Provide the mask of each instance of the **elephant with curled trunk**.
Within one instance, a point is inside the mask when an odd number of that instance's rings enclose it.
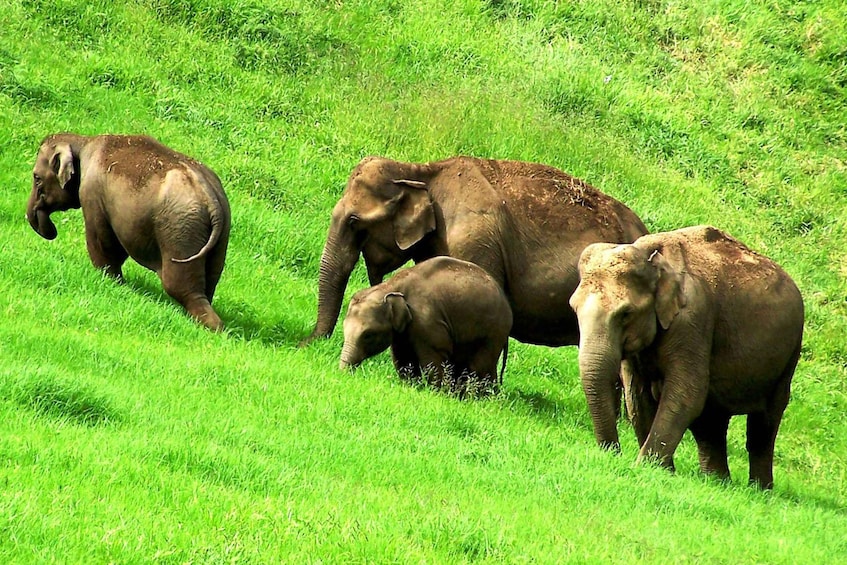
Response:
[[[209,168],[191,158],[176,152],[148,136],[105,135],[89,136],[62,133],[49,136],[41,143],[33,169],[32,186],[26,216],[33,229],[49,241],[58,235],[50,216],[53,212],[82,207],[88,253],[93,265],[122,281],[122,265],[128,257],[158,274],[167,293],[184,306],[190,315],[210,329],[219,330],[224,325],[210,304],[224,266],[231,221],[230,208],[219,179]]]
[[[329,336],[336,325],[348,279],[361,254],[364,258],[371,285],[379,284],[385,275],[410,260],[417,262],[442,254],[475,263],[485,269],[504,289],[515,317],[511,335],[522,342],[555,346],[578,343],[577,319],[567,302],[578,282],[577,260],[583,248],[594,241],[629,242],[648,232],[640,219],[627,206],[555,168],[539,164],[460,157],[424,164],[400,162],[370,156],[359,163],[350,175],[345,191],[333,210],[331,222],[320,265],[317,324],[308,340]]]
[[[804,320],[802,295],[788,274],[775,263],[715,228],[700,226],[645,236],[628,245],[594,244],[584,249],[579,265],[581,281],[571,300],[580,325],[579,368],[597,439],[600,445],[620,449],[615,419],[616,385],[620,368],[627,407],[640,447],[639,459],[650,458],[673,470],[673,454],[687,428],[697,441],[701,470],[728,479],[727,432],[730,416],[746,414],[750,482],[764,488],[772,488],[774,441],[789,398],[791,380],[800,355]]]

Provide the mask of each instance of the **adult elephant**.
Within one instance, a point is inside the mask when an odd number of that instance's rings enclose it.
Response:
[[[223,323],[210,304],[224,267],[231,222],[230,207],[218,177],[211,169],[192,158],[177,152],[148,136],[124,135],[83,136],[70,133],[58,133],[44,139],[36,156],[26,216],[33,229],[45,239],[52,240],[57,236],[57,229],[50,217],[54,212],[82,207],[88,253],[92,264],[114,278],[123,280],[122,266],[128,257],[158,274],[166,292],[181,304],[192,317],[212,330],[222,330]]]
[[[417,262],[444,254],[483,266],[502,287],[513,311],[512,337],[522,342],[554,346],[578,344],[578,320],[567,302],[579,281],[577,265],[581,251],[592,242],[631,242],[648,231],[638,216],[623,204],[578,179],[552,167],[532,163],[460,157],[429,163],[407,163],[371,156],[361,161],[350,175],[344,193],[335,206],[320,265],[318,316],[316,327],[306,341],[331,335],[336,324],[346,286],[361,253],[364,257],[371,285],[379,284],[385,275],[410,260]]]
[[[673,470],[673,454],[687,428],[697,441],[701,470],[728,479],[727,430],[732,415],[747,415],[747,442],[750,482],[769,489],[773,486],[773,458],[775,438],[790,395],[790,385],[801,351],[804,317],[803,298],[790,276],[775,262],[755,252],[726,233],[706,225],[644,236],[631,245],[595,244],[585,248],[580,261],[581,282],[571,299],[582,330],[579,358],[581,378],[594,425],[596,439],[601,446],[620,448],[614,415],[618,400],[615,388],[622,374],[627,407],[640,447],[639,459],[650,458]]]

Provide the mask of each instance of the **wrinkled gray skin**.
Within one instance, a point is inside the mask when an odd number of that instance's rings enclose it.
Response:
[[[581,181],[554,168],[538,164],[460,157],[424,164],[398,162],[372,156],[359,163],[350,176],[344,193],[334,208],[320,266],[317,326],[306,341],[331,335],[338,318],[346,285],[361,253],[364,258],[371,285],[379,284],[385,275],[412,259],[415,263],[442,254],[466,260],[483,267],[504,289],[514,314],[513,337],[524,342],[551,345],[577,344],[579,326],[567,301],[578,283],[577,261],[584,246],[597,241],[630,242],[648,231],[638,217],[627,207]]]
[[[800,354],[805,310],[800,292],[788,274],[772,261],[752,251],[738,241],[712,227],[700,226],[645,236],[630,245],[595,244],[585,248],[579,264],[581,281],[571,300],[580,324],[579,368],[599,445],[619,449],[614,406],[617,397],[613,389],[621,368],[627,407],[641,448],[639,459],[650,458],[673,470],[673,454],[686,429],[690,429],[698,445],[701,471],[729,479],[726,437],[730,416],[746,414],[750,482],[764,488],[773,488],[773,444],[789,397],[790,383]]]
[[[91,137],[62,133],[49,136],[40,145],[33,171],[33,186],[25,215],[34,230],[49,241],[57,236],[56,228],[50,217],[53,212],[82,207],[88,252],[93,265],[122,281],[122,265],[129,256],[142,265],[158,273],[166,292],[186,308],[189,314],[212,330],[221,330],[223,323],[210,305],[224,265],[230,229],[230,208],[218,177],[204,165],[145,136],[101,135]]]
[[[512,313],[502,289],[483,269],[471,263],[448,257],[437,257],[403,270],[392,278],[378,285],[359,291],[353,296],[343,323],[344,341],[340,363],[341,369],[355,366],[390,347],[397,372],[409,372],[414,376],[420,376],[422,367],[430,372],[429,376],[435,383],[445,383],[445,365],[452,367],[453,379],[461,379],[464,372],[474,375],[480,382],[493,389],[497,383],[497,360],[507,345],[512,322]],[[504,353],[503,369],[506,361]]]

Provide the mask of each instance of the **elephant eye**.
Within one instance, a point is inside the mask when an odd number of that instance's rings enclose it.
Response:
[[[382,332],[370,330],[363,333],[361,337],[361,342],[364,348],[370,350],[380,349],[385,346],[383,344],[384,336]]]
[[[354,214],[348,217],[347,221],[348,225],[352,228],[355,228],[360,220],[360,218]]]

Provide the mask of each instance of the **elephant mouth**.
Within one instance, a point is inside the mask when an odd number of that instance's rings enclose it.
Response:
[[[57,230],[55,225],[50,218],[50,214],[43,209],[35,210],[35,214],[29,218],[31,225],[36,232],[44,238],[48,240],[54,240],[57,236]]]

